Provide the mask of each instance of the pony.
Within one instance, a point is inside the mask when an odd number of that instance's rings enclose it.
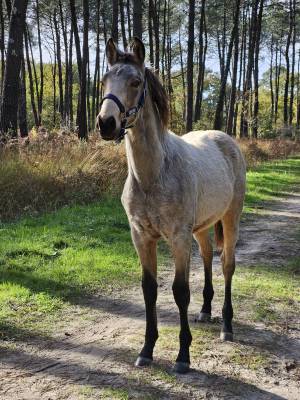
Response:
[[[146,324],[144,345],[135,363],[136,366],[148,366],[153,360],[153,352],[158,336],[156,307],[157,293],[157,260],[156,251],[158,239],[164,238],[169,245],[174,258],[175,275],[172,287],[174,298],[179,310],[180,321],[179,350],[174,369],[178,373],[187,373],[190,368],[190,354],[189,350],[192,340],[188,318],[188,308],[190,300],[189,277],[190,256],[193,236],[198,243],[203,260],[205,281],[203,293],[203,305],[197,320],[205,323],[211,319],[211,304],[214,293],[212,282],[212,268],[213,250],[208,229],[214,225],[217,247],[222,251],[221,258],[225,284],[225,297],[222,311],[223,321],[220,336],[222,340],[233,340],[232,320],[233,312],[231,297],[231,285],[235,267],[235,249],[238,236],[240,218],[243,206],[245,191],[246,171],[244,158],[236,142],[228,134],[218,131],[192,131],[180,137],[168,130],[169,110],[167,93],[155,73],[145,66],[145,47],[141,40],[134,38],[129,51],[121,51],[110,38],[106,44],[106,53],[109,68],[102,81],[104,94],[96,124],[102,139],[121,141],[124,137],[128,164],[128,174],[121,198],[122,203],[128,217],[132,239],[142,267],[142,288],[145,302]]]

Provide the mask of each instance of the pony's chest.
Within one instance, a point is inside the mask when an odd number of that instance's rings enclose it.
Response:
[[[170,222],[168,206],[160,196],[152,196],[154,195],[147,196],[146,194],[137,192],[138,193],[127,192],[124,190],[122,197],[122,203],[127,215],[130,225],[134,227],[134,229],[142,233],[147,233],[147,232],[153,236],[168,236],[171,229]]]

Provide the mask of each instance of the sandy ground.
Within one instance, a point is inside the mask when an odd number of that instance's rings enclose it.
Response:
[[[294,315],[278,326],[267,326],[262,323],[255,323],[240,311],[235,314],[235,343],[222,343],[219,338],[222,292],[215,296],[213,307],[213,321],[204,332],[209,332],[210,336],[197,339],[191,349],[193,371],[183,376],[172,374],[172,364],[176,358],[177,340],[173,340],[173,333],[178,334],[178,313],[173,300],[171,288],[173,275],[173,267],[171,262],[161,269],[159,276],[159,292],[158,305],[159,325],[163,330],[157,343],[154,366],[147,369],[137,369],[132,365],[142,345],[144,328],[144,310],[141,288],[135,288],[121,293],[104,296],[94,296],[75,306],[72,316],[66,315],[66,321],[57,326],[57,332],[48,339],[37,335],[21,342],[13,341],[0,343],[0,400],[106,399],[244,399],[248,400],[269,399],[300,400],[300,334],[299,315]],[[250,216],[241,224],[241,237],[237,250],[237,260],[240,269],[244,265],[261,264],[283,266],[287,259],[299,254],[299,244],[293,236],[300,222],[300,194],[285,193],[281,198]],[[193,333],[202,328],[193,321],[201,306],[203,282],[201,260],[195,247],[192,259],[191,284],[192,296],[189,312]],[[219,260],[214,258],[214,275],[221,276]],[[200,352],[197,346],[202,340],[206,344]],[[176,343],[168,344],[169,338]]]

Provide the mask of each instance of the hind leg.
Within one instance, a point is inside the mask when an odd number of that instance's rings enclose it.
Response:
[[[197,319],[198,322],[205,322],[210,321],[211,317],[211,304],[214,294],[212,282],[212,268],[213,252],[213,248],[210,239],[208,230],[205,231],[197,232],[194,235],[194,236],[198,243],[201,254],[203,259],[204,267],[205,282],[203,292],[203,300],[204,300],[202,308]]]
[[[224,303],[222,311],[223,323],[220,336],[221,340],[232,341],[233,339],[232,321],[233,315],[233,310],[231,297],[231,293],[232,279],[235,269],[235,249],[238,236],[239,215],[237,215],[233,212],[229,211],[223,216],[222,220],[224,239],[224,244],[223,251],[221,256],[223,272],[225,283],[225,294]]]

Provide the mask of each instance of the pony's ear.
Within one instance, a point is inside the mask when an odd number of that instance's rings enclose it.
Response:
[[[139,38],[135,37],[134,37],[130,46],[131,50],[135,56],[138,62],[142,65],[144,64],[145,56],[145,47],[143,43]]]
[[[106,54],[108,63],[110,67],[114,65],[118,60],[119,56],[121,53],[117,46],[111,37],[107,42],[106,47]]]

